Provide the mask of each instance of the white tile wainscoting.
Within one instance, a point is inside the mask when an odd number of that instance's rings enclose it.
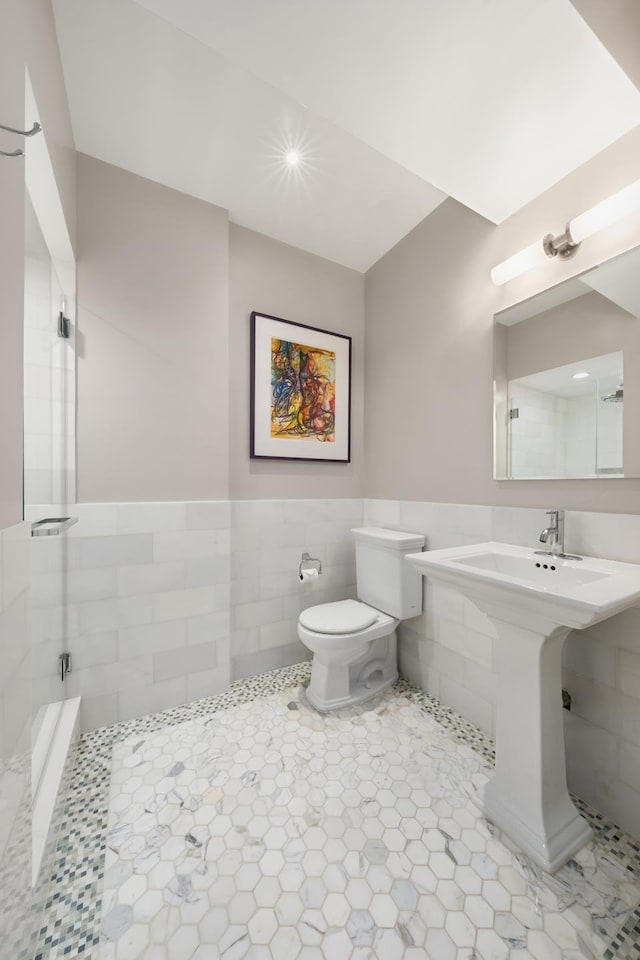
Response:
[[[640,608],[634,608],[588,630],[570,633],[564,647],[563,685],[572,695],[572,710],[564,714],[569,789],[610,816],[634,836],[640,836]],[[493,633],[489,620],[457,591],[426,580],[424,614],[401,625],[399,633],[400,668],[403,675],[493,735],[497,673],[493,657]],[[534,547],[546,520],[544,510],[383,500],[365,500],[365,523],[424,533],[428,550],[492,540]],[[566,512],[566,547],[569,552],[640,563],[640,516],[583,512]]]
[[[27,950],[31,931],[31,661],[29,626],[29,524],[21,523],[0,531],[0,655],[2,666],[0,673],[0,904],[0,943],[9,956],[21,958]]]
[[[350,529],[362,522],[424,533],[429,549],[491,539],[534,546],[546,519],[542,510],[399,501],[350,499],[346,500],[280,500],[147,504],[79,504],[72,510],[80,519],[66,537],[64,567],[60,543],[53,538],[33,541],[36,702],[61,698],[50,691],[63,636],[75,662],[66,693],[83,696],[83,726],[85,730],[221,692],[233,680],[309,658],[295,631],[299,611],[310,604],[355,596],[355,561]],[[580,634],[572,634],[565,645],[564,685],[572,694],[573,708],[565,717],[570,788],[615,819],[630,832],[640,836],[640,610],[635,609]],[[496,679],[491,625],[475,607],[455,591],[427,586],[425,613],[400,627],[400,672],[492,734]],[[640,563],[640,516],[572,512],[567,514],[567,548],[575,552]],[[302,551],[322,559],[323,577],[310,587],[296,580]],[[66,602],[62,607],[56,599],[63,577]]]
[[[76,504],[66,509],[79,520],[61,537],[32,539],[33,594],[32,599],[33,644],[37,653],[34,685],[36,702],[62,699],[50,689],[61,681],[53,679],[59,653],[63,648],[72,654],[72,671],[65,682],[67,696],[82,696],[81,727],[86,730],[224,691],[229,682],[229,504],[225,501],[201,503]],[[30,516],[44,516],[51,507],[30,507]]]
[[[361,499],[326,500],[236,501],[231,502],[231,592],[232,632],[231,636],[232,678],[237,679],[309,659],[311,655],[297,638],[298,615],[304,608],[315,604],[355,597],[355,551],[350,529],[363,523],[363,503]],[[301,585],[297,572],[303,551],[321,560],[322,574],[315,583]]]
[[[36,706],[62,698],[56,660],[63,647],[71,653],[73,668],[66,682],[66,696],[82,696],[81,724],[84,731],[222,692],[233,680],[310,658],[297,637],[297,617],[304,605],[355,596],[355,563],[349,528],[362,523],[363,503],[359,500],[234,501],[78,504],[65,509],[79,519],[63,537],[36,538],[32,540],[34,679]],[[303,586],[296,575],[304,551],[322,559],[322,575],[316,584]],[[28,508],[31,518],[57,514],[58,506],[44,505]]]

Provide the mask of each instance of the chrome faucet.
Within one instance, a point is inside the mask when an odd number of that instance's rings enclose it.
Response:
[[[548,544],[550,549],[547,551],[540,550],[534,552],[538,555],[545,555],[550,556],[554,559],[560,558],[564,559],[581,560],[581,558],[575,555],[565,554],[564,547],[565,511],[556,509],[546,512],[550,519],[549,526],[543,529],[540,534],[539,539],[541,543]]]
[[[547,515],[551,518],[550,525],[541,532],[539,539],[541,543],[549,544],[551,556],[558,556],[558,554],[564,554],[564,510],[553,510],[547,511]]]

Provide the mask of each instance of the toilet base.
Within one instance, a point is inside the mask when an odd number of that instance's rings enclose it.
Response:
[[[311,680],[306,692],[306,697],[310,705],[319,712],[329,712],[360,703],[377,696],[393,684],[398,677],[397,658],[397,640],[395,632],[368,643],[364,651],[356,651],[350,658],[338,659],[315,653],[312,664]]]

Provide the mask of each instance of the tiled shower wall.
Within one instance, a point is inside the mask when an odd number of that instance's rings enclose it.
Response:
[[[29,524],[22,523],[0,531],[0,655],[2,666],[0,674],[0,943],[7,956],[22,958],[27,951],[31,927],[31,660],[29,630]]]
[[[304,606],[355,595],[355,564],[349,529],[362,522],[362,500],[172,502],[168,503],[80,504],[68,508],[79,520],[64,537],[32,539],[35,706],[67,696],[82,696],[82,728],[88,729],[222,692],[232,680],[310,658],[297,637],[297,617]],[[317,583],[302,586],[297,575],[303,551],[321,559],[323,572]],[[73,668],[63,687],[57,675],[58,655],[64,649],[71,653]],[[33,516],[51,515],[51,504],[29,508]]]
[[[640,837],[640,608],[634,608],[588,630],[571,632],[564,646],[563,686],[572,694],[572,711],[564,713],[569,788],[604,811],[634,835]],[[494,733],[497,669],[493,656],[493,632],[489,620],[456,590],[426,580],[424,613],[399,627],[401,673],[490,733]],[[547,518],[542,510],[380,500],[366,500],[365,523],[424,533],[428,550],[492,540],[534,547]],[[567,512],[566,517],[566,545],[569,552],[640,563],[640,516],[632,515]]]
[[[81,725],[86,730],[223,691],[229,683],[229,504],[225,502],[186,503],[80,504],[68,508],[79,520],[65,535],[62,550],[59,537],[32,539],[33,592],[32,605],[36,703],[61,699],[65,695],[82,697]],[[55,674],[58,654],[64,649],[72,654],[72,670],[63,689]],[[34,515],[44,515],[42,507],[33,507]]]

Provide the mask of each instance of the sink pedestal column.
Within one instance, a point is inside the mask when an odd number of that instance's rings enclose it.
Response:
[[[592,831],[573,804],[567,790],[561,690],[561,649],[570,628],[558,626],[548,634],[531,631],[491,616],[498,635],[494,655],[499,672],[496,731],[496,766],[494,775],[485,788],[484,807],[487,817],[509,836],[528,856],[550,873],[555,872],[592,837]]]

